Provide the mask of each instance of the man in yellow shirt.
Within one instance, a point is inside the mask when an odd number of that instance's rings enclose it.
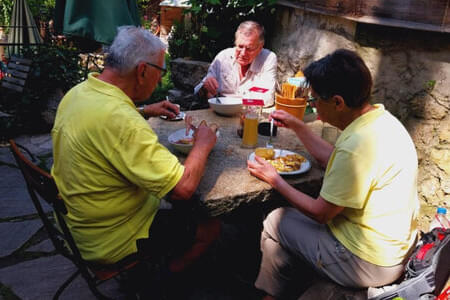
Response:
[[[285,299],[287,293],[292,292],[292,287],[305,288],[312,271],[343,286],[356,288],[375,287],[392,283],[401,276],[409,252],[413,249],[417,235],[416,220],[418,205],[416,182],[418,163],[414,145],[404,126],[380,104],[369,104],[372,82],[369,69],[356,53],[348,50],[341,49],[309,65],[303,72],[312,89],[312,99],[322,120],[339,128],[342,132],[334,146],[317,136],[301,121],[283,111],[276,111],[271,115],[276,125],[292,129],[317,162],[326,168],[320,195],[315,199],[295,189],[282,179],[271,165],[258,157],[255,162],[248,162],[249,172],[270,184],[284,196],[293,207],[277,209],[270,213],[264,222],[261,244],[263,256],[259,274],[255,286],[267,293],[266,299]]]
[[[158,142],[158,138],[141,114],[136,110],[135,103],[148,99],[165,71],[164,63],[165,45],[145,29],[128,26],[120,27],[106,59],[104,72],[90,74],[87,80],[71,89],[65,96],[58,107],[55,123],[52,133],[54,156],[52,172],[61,195],[68,209],[67,222],[84,259],[105,264],[114,263],[138,251],[150,251],[152,257],[157,252],[163,253],[179,246],[183,251],[175,252],[169,266],[171,271],[180,271],[199,257],[218,236],[221,227],[217,220],[204,220],[197,225],[191,222],[191,216],[184,216],[176,210],[167,216],[159,213],[160,199],[165,196],[174,203],[187,203],[191,198],[201,179],[208,156],[216,141],[216,135],[209,127],[202,125],[195,132],[194,145],[183,166],[164,146]],[[158,103],[144,106],[141,113],[149,117],[164,115],[172,119],[180,110],[168,101]]]

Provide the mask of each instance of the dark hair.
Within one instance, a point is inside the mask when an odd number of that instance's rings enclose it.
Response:
[[[342,97],[348,107],[356,108],[360,107],[369,100],[372,86],[372,79],[370,71],[361,58],[356,52],[344,49],[339,49],[334,52],[310,64],[304,71],[304,75],[314,91],[323,99],[328,99],[334,95],[338,95]]]

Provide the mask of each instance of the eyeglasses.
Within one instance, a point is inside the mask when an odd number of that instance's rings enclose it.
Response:
[[[236,47],[239,51],[243,51],[244,49],[248,52],[253,52],[257,50],[260,46],[261,45],[258,45],[254,47],[250,48],[251,47],[246,47],[238,45],[236,45]]]
[[[308,100],[307,98],[307,103],[310,105],[316,103],[318,100],[319,99],[311,96],[309,96]]]
[[[309,95],[309,97],[307,101],[308,104],[310,105],[314,104],[320,100],[325,101],[331,98],[333,96],[326,97],[322,97],[318,95],[317,97],[312,97],[314,96]]]
[[[165,69],[165,62],[163,67],[161,67],[160,66],[147,62],[146,62],[146,64],[155,68],[161,71],[161,77],[164,77],[166,75],[167,71],[166,67]]]

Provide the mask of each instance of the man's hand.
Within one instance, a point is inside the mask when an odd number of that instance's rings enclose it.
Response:
[[[207,97],[208,99],[214,97],[217,93],[219,86],[219,84],[215,77],[207,77],[204,82],[202,87],[206,92]]]
[[[195,131],[194,134],[194,147],[199,147],[208,153],[211,151],[215,144],[217,139],[216,133],[214,129],[207,126],[206,122],[202,121]]]
[[[268,183],[273,187],[276,188],[277,184],[282,179],[275,168],[268,162],[261,157],[255,156],[255,161],[248,160],[247,163],[249,172],[254,176]]]
[[[180,111],[178,106],[166,100],[157,103],[146,105],[144,109],[145,114],[150,117],[162,116],[162,115],[166,116],[170,119],[175,118],[178,114]]]
[[[194,130],[194,145],[192,149],[189,153],[184,163],[185,169],[182,177],[170,194],[170,199],[174,201],[179,200],[189,200],[195,192],[202,177],[203,176],[208,156],[215,144],[217,139],[214,126],[208,127],[206,121],[202,121],[198,127]]]
[[[303,121],[302,121],[285,111],[281,110],[277,110],[273,112],[272,112],[270,116],[269,115],[269,120],[274,120],[274,124],[279,127],[283,127],[291,129],[295,129],[295,128],[300,126]]]

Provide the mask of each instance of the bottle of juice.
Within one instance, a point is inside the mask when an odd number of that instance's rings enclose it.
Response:
[[[264,101],[259,99],[243,99],[244,113],[244,123],[242,145],[243,148],[254,148],[257,146],[258,138],[258,121],[261,114],[262,108],[264,104]]]

